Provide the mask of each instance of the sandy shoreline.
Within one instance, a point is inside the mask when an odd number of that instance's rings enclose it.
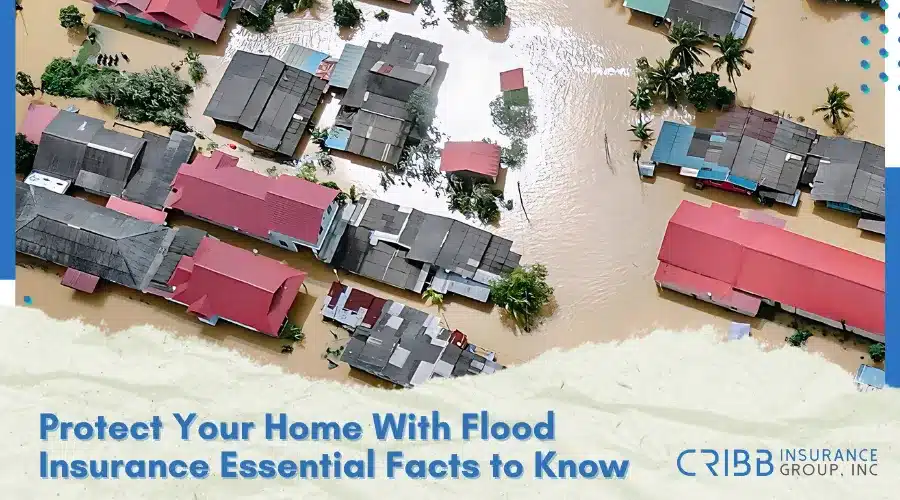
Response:
[[[534,335],[518,335],[496,310],[461,299],[448,299],[445,314],[452,327],[464,330],[472,341],[498,353],[505,363],[519,364],[555,347],[572,348],[584,343],[620,340],[659,328],[691,329],[710,324],[723,331],[730,321],[747,321],[741,316],[670,293],[658,294],[652,280],[658,247],[667,221],[681,200],[716,201],[743,208],[758,208],[749,198],[714,190],[695,191],[676,175],[664,172],[650,185],[625,174],[634,145],[625,129],[633,117],[627,106],[633,60],[643,54],[653,59],[668,51],[667,41],[644,19],[633,17],[617,2],[570,0],[562,5],[510,1],[511,26],[507,32],[458,31],[445,22],[430,30],[418,25],[423,13],[392,12],[389,23],[370,21],[353,38],[355,44],[371,38],[384,39],[396,31],[441,41],[450,70],[439,95],[438,115],[443,131],[456,139],[495,137],[486,108],[497,91],[497,71],[524,65],[530,93],[535,101],[540,133],[530,141],[528,166],[506,178],[507,195],[520,181],[531,223],[518,208],[504,214],[495,232],[513,240],[526,261],[547,263],[560,306]],[[766,111],[784,110],[824,133],[829,129],[810,110],[824,99],[824,88],[834,82],[851,91],[857,118],[851,136],[882,144],[884,132],[884,87],[870,83],[874,90],[867,96],[856,91],[865,78],[874,77],[859,68],[859,58],[875,59],[858,41],[860,33],[877,32],[877,19],[864,25],[852,6],[824,6],[808,0],[756,0],[758,18],[749,37],[754,68],[739,79],[740,101]],[[258,362],[277,364],[292,372],[334,380],[355,380],[345,365],[330,371],[321,354],[334,343],[330,325],[320,322],[321,298],[334,275],[306,253],[292,254],[189,219],[175,217],[171,224],[202,227],[221,239],[286,262],[310,273],[309,294],[301,294],[291,314],[308,333],[304,346],[288,357],[279,353],[281,344],[229,325],[208,328],[192,318],[179,306],[104,284],[95,296],[80,297],[58,284],[58,268],[17,268],[18,304],[29,294],[37,307],[57,318],[82,317],[88,324],[105,325],[112,333],[143,323],[185,336],[211,339]],[[222,145],[234,141],[234,132],[217,128],[201,113],[231,54],[239,49],[273,52],[292,42],[338,54],[343,42],[331,24],[329,8],[277,20],[275,33],[261,37],[234,26],[220,45],[196,44],[210,75],[192,99],[190,123]],[[50,58],[71,55],[80,40],[58,26],[55,12],[69,1],[46,0],[39,9],[27,5],[17,27],[17,67],[37,79]],[[768,209],[787,220],[790,230],[884,260],[884,240],[861,235],[852,217],[813,205],[806,194],[799,209]],[[131,71],[181,60],[185,49],[124,27],[115,17],[91,14],[86,5],[82,10],[103,26],[108,45],[132,55]],[[363,192],[437,213],[446,213],[445,202],[416,186],[379,191],[377,169],[337,157],[337,172],[326,178],[346,187],[355,183]],[[836,342],[830,335],[811,338],[809,347],[850,372],[868,359],[863,342]],[[790,322],[753,319],[754,336],[774,346],[782,345]],[[351,284],[424,309],[421,298],[362,279],[341,276]],[[654,127],[663,119],[692,120],[691,109],[655,109]],[[111,110],[78,100],[82,113],[112,120]],[[604,165],[600,152],[607,133],[619,172]],[[243,154],[245,167],[264,171],[271,163]],[[17,123],[21,123],[29,99],[17,97]],[[382,5],[359,4],[369,18]],[[830,66],[809,54],[829,53]],[[325,121],[335,108],[333,100],[323,111]],[[63,107],[71,101],[45,97]]]

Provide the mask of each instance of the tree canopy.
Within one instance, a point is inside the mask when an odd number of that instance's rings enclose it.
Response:
[[[823,113],[823,118],[831,123],[832,127],[837,127],[841,118],[849,118],[854,111],[849,102],[850,93],[841,89],[835,84],[826,89],[827,94],[826,103],[814,109],[813,113]]]
[[[84,19],[85,15],[81,13],[77,6],[73,5],[69,5],[69,6],[61,8],[59,12],[59,22],[62,27],[68,29],[74,29],[84,27]]]
[[[334,24],[339,27],[348,28],[352,28],[361,24],[363,19],[362,11],[350,0],[333,0]]]
[[[15,136],[15,169],[16,173],[26,176],[31,172],[38,148],[38,145],[29,142],[24,134],[18,133]]]
[[[546,281],[549,272],[541,263],[517,268],[507,275],[491,282],[490,287],[492,301],[507,312],[520,328],[528,332],[535,326],[540,315],[553,296],[554,290]]]
[[[671,49],[669,59],[676,63],[680,71],[689,72],[693,72],[695,67],[703,67],[700,56],[705,56],[709,53],[702,47],[710,41],[707,34],[695,24],[688,22],[682,21],[674,24],[667,35],[667,39],[674,45]]]
[[[712,62],[712,70],[717,71],[724,67],[728,76],[728,80],[736,87],[736,81],[735,77],[741,76],[741,68],[751,70],[751,65],[746,59],[746,55],[754,53],[753,49],[746,46],[744,38],[737,38],[733,33],[729,33],[723,38],[717,38],[712,45],[722,54]]]
[[[489,27],[495,27],[504,25],[506,21],[507,7],[504,0],[474,0],[472,9],[475,20]]]

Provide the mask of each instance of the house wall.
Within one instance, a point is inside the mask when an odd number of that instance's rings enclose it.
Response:
[[[835,321],[801,309],[788,305],[781,304],[781,309],[797,315],[832,327],[840,330],[844,329],[842,325],[839,321]],[[846,324],[846,330],[857,335],[879,342],[884,342],[885,336],[867,331],[861,328]]]
[[[296,252],[302,247],[310,248],[313,252],[317,252],[322,246],[330,228],[334,222],[338,211],[338,202],[336,201],[329,205],[326,209],[319,229],[318,238],[314,244],[301,239],[275,231],[269,231],[269,242],[274,245]]]
[[[752,311],[742,310],[726,304],[719,302],[704,294],[697,294],[680,288],[676,285],[669,283],[657,282],[657,285],[663,288],[667,289],[686,295],[691,296],[699,300],[719,306],[750,317],[755,317],[758,311]]]

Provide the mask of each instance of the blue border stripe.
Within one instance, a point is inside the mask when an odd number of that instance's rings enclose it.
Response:
[[[900,198],[896,197],[900,194],[900,167],[888,167],[886,171],[887,185],[887,193],[897,193],[894,198],[886,197],[886,253],[886,300],[885,343],[886,349],[885,372],[885,381],[888,386],[895,387],[900,387],[900,330],[900,259],[897,266],[889,263],[900,258],[900,246],[893,243],[890,234],[900,234]],[[897,251],[898,257],[891,257]],[[891,229],[894,225],[898,228]]]
[[[3,236],[0,242],[0,280],[15,280],[15,246],[14,242],[15,224],[15,148],[14,144],[15,136],[15,79],[15,31],[17,19],[12,5],[7,5],[2,6],[9,10],[0,17],[0,32],[3,40],[2,63],[3,67],[2,74],[8,75],[3,81],[7,81],[7,91],[0,91],[0,109],[8,110],[6,121],[7,132],[0,132],[0,156],[7,158],[9,169],[0,182],[0,202],[2,206],[0,218],[0,232]]]

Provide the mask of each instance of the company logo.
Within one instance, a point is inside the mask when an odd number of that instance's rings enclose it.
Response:
[[[820,448],[807,449],[789,448],[774,450],[764,448],[756,449],[691,449],[680,451],[676,460],[676,468],[682,476],[718,477],[722,476],[743,477],[749,476],[764,477],[774,475],[795,476],[877,476],[877,448],[846,448],[842,449]]]

